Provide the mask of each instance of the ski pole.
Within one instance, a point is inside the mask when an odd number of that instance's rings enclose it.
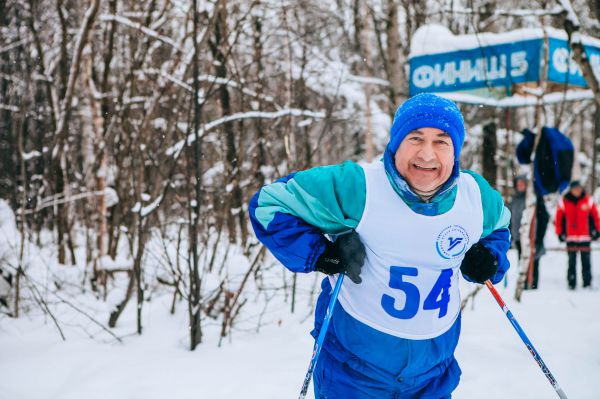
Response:
[[[309,367],[305,377],[299,397],[299,399],[304,399],[306,396],[312,375],[321,350],[328,327],[342,284],[344,278],[344,274],[340,273],[330,299],[326,314],[317,339],[313,348],[313,352]]]
[[[513,315],[504,302],[495,288],[489,280],[484,283],[489,289],[491,293],[509,320],[527,348],[558,395],[562,399],[567,399],[567,397],[552,374],[531,342]]]

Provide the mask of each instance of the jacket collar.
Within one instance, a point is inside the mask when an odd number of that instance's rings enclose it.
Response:
[[[565,194],[565,200],[567,200],[571,202],[576,203],[581,200],[585,198],[587,194],[586,193],[584,189],[580,197],[575,197],[570,191]]]

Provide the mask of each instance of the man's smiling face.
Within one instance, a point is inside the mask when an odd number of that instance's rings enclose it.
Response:
[[[421,192],[431,192],[438,188],[447,181],[451,174],[454,164],[454,148],[453,143],[449,135],[440,129],[428,127],[423,127],[409,133],[401,143],[394,157],[396,167],[401,176],[406,179],[410,186]]]

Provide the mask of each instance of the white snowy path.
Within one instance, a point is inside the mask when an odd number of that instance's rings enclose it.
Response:
[[[63,344],[49,322],[45,324],[25,318],[15,321],[4,318],[0,328],[0,399],[7,399],[138,399],[221,399],[228,398],[265,399],[296,398],[309,360],[312,342],[308,334],[312,320],[299,323],[308,313],[303,309],[294,317],[284,308],[275,310],[282,319],[281,325],[273,324],[266,327],[257,335],[252,332],[236,332],[231,343],[227,342],[218,349],[213,335],[194,352],[188,351],[185,329],[185,309],[181,305],[176,316],[168,316],[168,300],[151,302],[146,308],[145,331],[141,337],[129,336],[121,344],[91,340],[75,333]],[[600,290],[569,292],[566,288],[566,254],[551,253],[543,257],[539,290],[525,292],[522,303],[515,303],[512,299],[516,268],[511,269],[508,289],[498,285],[500,292],[570,399],[600,398]],[[463,315],[463,329],[457,357],[464,373],[454,398],[521,398],[553,398],[557,396],[488,292],[482,290],[476,299],[474,308],[468,307]],[[600,285],[600,253],[594,253],[595,285]],[[120,328],[130,332],[135,327],[129,314]],[[465,285],[465,293],[473,287]]]

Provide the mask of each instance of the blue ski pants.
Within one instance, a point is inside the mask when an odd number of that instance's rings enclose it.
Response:
[[[461,372],[456,360],[452,357],[446,364],[439,365],[426,375],[415,378],[399,379],[393,383],[377,380],[368,375],[361,372],[359,364],[351,364],[351,362],[342,363],[323,349],[320,355],[313,376],[315,392],[315,399],[447,399],[451,398],[451,394],[458,384]]]

